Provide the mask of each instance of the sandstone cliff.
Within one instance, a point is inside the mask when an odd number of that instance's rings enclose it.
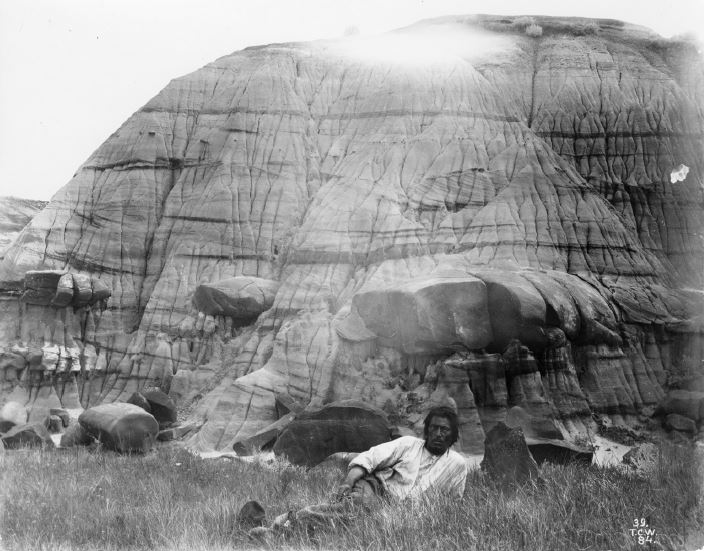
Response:
[[[596,414],[631,425],[661,401],[670,387],[699,385],[702,377],[702,148],[704,66],[693,44],[662,39],[644,29],[610,20],[534,18],[543,34],[528,37],[524,19],[477,16],[435,19],[377,38],[261,46],[233,53],[171,83],[112,134],[16,240],[0,268],[4,288],[3,359],[35,342],[48,346],[70,340],[79,350],[73,370],[45,368],[29,379],[29,357],[14,358],[14,380],[6,377],[0,402],[19,392],[31,407],[40,391],[63,403],[66,382],[82,406],[124,399],[147,383],[165,389],[200,428],[188,443],[200,449],[224,448],[275,421],[274,395],[283,392],[313,407],[337,399],[360,399],[384,409],[396,422],[416,428],[429,404],[453,402],[462,415],[462,449],[479,450],[485,433],[517,405],[540,423],[550,422],[566,437],[582,432]],[[107,286],[110,299],[80,308],[21,301],[26,271],[57,270]],[[670,173],[682,164],[690,169],[684,181],[671,182]]]

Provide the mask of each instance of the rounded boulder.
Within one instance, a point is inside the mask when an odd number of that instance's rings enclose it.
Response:
[[[473,277],[447,277],[435,276],[415,279],[401,285],[359,291],[352,299],[353,311],[363,322],[366,328],[378,336],[383,344],[396,348],[408,354],[429,353],[449,349],[456,343],[461,343],[469,348],[476,349],[486,347],[492,339],[486,287],[482,281]],[[347,322],[341,326],[343,336],[345,327],[351,324]]]
[[[257,318],[261,313],[269,309],[273,304],[279,285],[277,281],[260,278],[240,276],[200,285],[196,288],[193,298],[193,305],[200,311],[207,315],[221,315],[245,322],[250,322]]]
[[[43,423],[38,422],[34,422],[20,426],[16,426],[2,436],[3,445],[8,449],[17,449],[31,447],[53,448],[55,447],[48,430]]]
[[[277,455],[284,456],[292,463],[299,465],[312,466],[316,465],[332,454],[338,452],[360,452],[392,439],[392,428],[385,414],[381,411],[364,403],[352,400],[330,403],[319,409],[302,412],[279,436],[272,451]]]
[[[17,426],[22,426],[28,421],[28,411],[26,407],[19,403],[14,401],[10,401],[5,404],[0,411],[0,433],[6,432]]]
[[[108,448],[122,453],[139,452],[144,453],[150,450],[154,444],[159,430],[159,424],[153,416],[136,405],[124,403],[109,403],[92,407],[82,413],[79,417],[79,422],[89,435],[103,443]]]

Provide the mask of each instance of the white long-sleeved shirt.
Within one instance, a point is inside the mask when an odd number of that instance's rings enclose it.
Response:
[[[374,473],[384,486],[385,490],[391,495],[400,499],[419,496],[428,489],[432,488],[453,493],[459,497],[463,496],[468,469],[466,462],[459,453],[449,450],[438,457],[426,450],[424,440],[411,436],[406,436],[375,446],[360,454],[350,462],[349,467],[358,466],[363,468],[369,473]]]

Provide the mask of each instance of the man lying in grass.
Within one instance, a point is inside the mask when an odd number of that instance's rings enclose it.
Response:
[[[351,514],[370,509],[392,501],[418,497],[431,488],[447,495],[453,495],[459,498],[463,495],[468,469],[465,461],[459,453],[449,449],[458,439],[458,419],[454,411],[446,406],[431,409],[424,421],[424,439],[406,436],[375,446],[360,454],[350,462],[346,478],[328,502],[303,508],[296,512],[292,511],[276,518],[270,528],[256,528],[249,532],[252,537],[264,537],[278,530],[289,527],[296,523],[307,523],[333,520],[347,517]]]

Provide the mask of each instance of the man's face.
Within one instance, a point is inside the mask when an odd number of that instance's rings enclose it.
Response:
[[[429,451],[435,455],[441,455],[447,451],[451,445],[452,441],[452,429],[449,420],[443,417],[434,416],[429,423],[425,446]]]

